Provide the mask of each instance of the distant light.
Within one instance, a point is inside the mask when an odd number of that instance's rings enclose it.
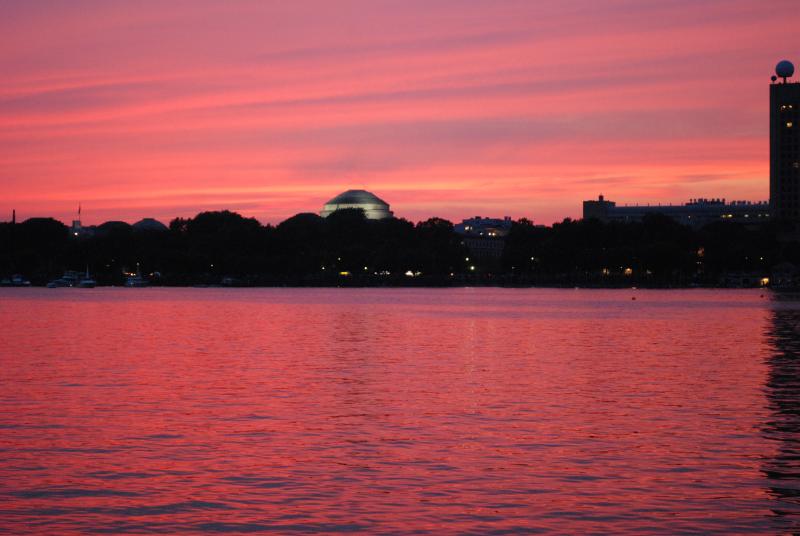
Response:
[[[792,128],[793,126],[793,122],[791,121],[787,121],[786,123],[786,127],[788,128]]]
[[[343,276],[349,276],[350,274],[350,272],[348,271],[342,271],[338,273],[340,274],[338,275]]]
[[[468,262],[469,262],[470,258],[469,257],[465,257],[465,261]]]
[[[366,271],[369,269],[367,268],[369,267],[365,266],[362,268]]]
[[[629,268],[625,268],[624,273],[627,277],[628,276],[632,275],[633,271],[632,268],[628,267]]]
[[[410,277],[414,277],[414,272],[413,272],[410,270],[409,270],[405,272],[405,276]]]
[[[471,265],[470,268],[471,271],[474,271],[475,270],[475,266],[473,265]]]
[[[766,277],[762,278],[761,278],[760,282],[761,286],[765,286],[769,285],[770,280]]]

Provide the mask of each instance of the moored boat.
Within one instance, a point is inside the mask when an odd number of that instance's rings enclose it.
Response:
[[[87,266],[85,275],[80,281],[78,285],[81,288],[94,288],[96,285],[96,281],[90,276],[88,266]]]
[[[74,287],[78,286],[81,276],[80,272],[68,270],[59,278],[51,281],[47,284],[47,288],[51,288]]]
[[[62,277],[49,282],[46,288],[78,287],[76,288],[92,288],[96,286],[96,281],[89,276],[88,266],[85,275],[85,276],[80,272],[71,270],[65,271]]]
[[[132,276],[127,277],[125,284],[126,287],[145,287],[149,286],[149,282],[144,278],[140,275],[137,274]]]
[[[31,286],[31,282],[21,275],[19,274],[14,274],[9,278],[5,278],[0,281],[0,286],[25,287]]]

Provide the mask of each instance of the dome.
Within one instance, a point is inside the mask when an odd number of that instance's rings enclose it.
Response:
[[[784,78],[788,78],[794,75],[794,65],[790,61],[786,60],[781,60],[776,66],[775,71],[778,77]]]
[[[132,226],[135,231],[168,231],[168,228],[162,223],[152,218],[145,218],[133,224]]]
[[[324,206],[320,214],[322,217],[326,217],[337,210],[351,208],[362,209],[368,219],[378,219],[389,218],[394,215],[389,209],[389,204],[382,200],[372,193],[364,190],[347,190],[328,201]]]
[[[107,236],[111,234],[127,233],[131,232],[132,228],[128,223],[121,221],[108,221],[102,224],[101,224],[96,227],[96,236]]]

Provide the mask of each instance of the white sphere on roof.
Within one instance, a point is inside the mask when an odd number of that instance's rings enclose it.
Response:
[[[776,66],[775,71],[777,76],[783,78],[788,78],[794,75],[794,65],[790,61],[786,60],[781,60]]]

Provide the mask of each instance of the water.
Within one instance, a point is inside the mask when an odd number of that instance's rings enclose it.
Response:
[[[800,531],[800,303],[759,291],[687,291],[464,289],[0,289],[0,533],[290,533],[294,532],[443,533],[791,533]]]

